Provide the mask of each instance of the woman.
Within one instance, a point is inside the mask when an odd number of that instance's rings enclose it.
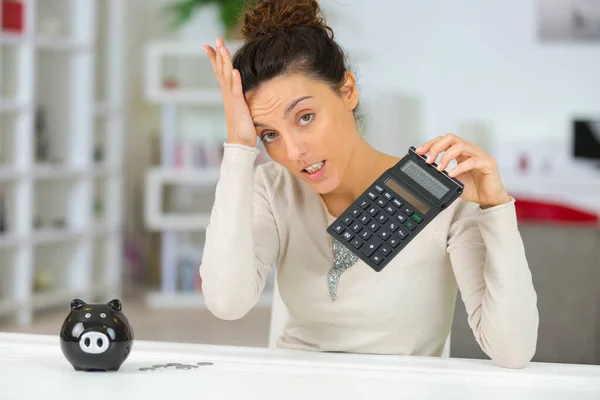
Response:
[[[227,120],[228,136],[200,268],[207,307],[219,318],[230,320],[241,318],[255,305],[275,264],[280,294],[291,316],[279,341],[279,347],[319,351],[440,356],[451,327],[458,288],[469,315],[468,321],[480,346],[499,366],[523,368],[535,353],[538,321],[537,301],[516,220],[514,202],[503,186],[493,159],[476,146],[450,134],[429,141],[419,148],[418,154],[429,154],[429,163],[443,153],[439,168],[444,170],[452,159],[459,163],[449,174],[465,184],[463,195],[435,219],[409,245],[380,272],[375,272],[329,236],[325,229],[384,171],[397,163],[400,158],[373,149],[360,135],[355,115],[359,97],[354,77],[344,64],[344,55],[333,39],[332,31],[321,19],[316,0],[260,0],[244,12],[242,30],[247,40],[233,58],[219,39],[215,47],[205,46],[221,88]],[[255,168],[256,142],[260,140],[273,161]]]

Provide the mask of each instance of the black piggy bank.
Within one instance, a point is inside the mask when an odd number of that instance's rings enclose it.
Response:
[[[79,299],[74,299],[71,303],[71,311],[64,321],[60,333],[60,343],[63,354],[77,371],[117,371],[130,354],[134,338],[133,330],[122,310],[122,304],[117,298],[105,304],[87,304]]]

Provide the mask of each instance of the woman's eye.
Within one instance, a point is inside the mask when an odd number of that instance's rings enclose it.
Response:
[[[277,134],[274,132],[269,132],[261,137],[261,140],[264,142],[269,143],[276,139],[277,138]]]
[[[314,114],[310,113],[306,114],[304,114],[300,119],[300,123],[305,125],[309,123],[313,120],[314,116]]]

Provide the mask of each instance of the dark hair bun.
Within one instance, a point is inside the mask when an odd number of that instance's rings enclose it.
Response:
[[[310,26],[324,29],[330,33],[333,39],[333,33],[330,27],[325,24],[318,2],[315,0],[257,0],[249,3],[244,12],[241,19],[242,24],[241,28],[241,32],[245,39],[250,39],[269,35],[288,30],[296,26]]]

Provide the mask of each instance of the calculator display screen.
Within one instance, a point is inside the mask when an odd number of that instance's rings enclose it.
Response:
[[[438,199],[441,199],[450,189],[434,178],[425,170],[412,160],[408,160],[401,168],[404,173],[420,185],[432,195]]]
[[[397,194],[403,198],[407,201],[418,210],[425,215],[429,210],[431,208],[416,198],[405,189],[392,179],[389,178],[385,180],[384,184],[394,191]]]

